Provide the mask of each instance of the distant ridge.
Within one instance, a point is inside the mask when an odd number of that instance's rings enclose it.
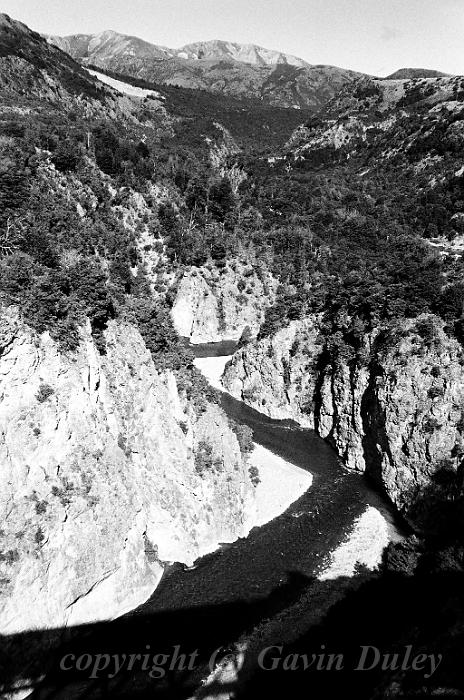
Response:
[[[402,68],[393,73],[385,78],[383,80],[393,80],[421,78],[433,78],[450,77],[450,74],[445,73],[438,71],[429,69],[415,68]]]
[[[232,61],[258,66],[292,65],[302,67],[310,67],[308,63],[300,58],[277,51],[264,48],[255,44],[243,44],[220,40],[202,41],[188,44],[177,49],[173,49],[153,44],[134,36],[122,34],[112,30],[107,30],[96,34],[76,34],[63,37],[57,36],[46,36],[47,40],[77,58],[82,59],[99,55],[107,57],[125,54],[139,57],[176,58],[188,60],[210,60],[217,61],[221,60]]]
[[[300,58],[254,45],[217,40],[188,44],[178,49],[173,49],[153,44],[139,38],[109,30],[94,35],[78,34],[64,37],[47,36],[47,41],[63,50],[79,62],[161,85],[170,85],[202,90],[237,98],[253,98],[274,106],[318,111],[344,87],[360,78],[362,74],[334,66],[312,65]]]

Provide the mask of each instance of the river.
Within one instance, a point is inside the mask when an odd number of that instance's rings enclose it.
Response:
[[[363,475],[347,471],[332,448],[312,430],[301,428],[295,422],[272,420],[225,393],[221,393],[221,404],[227,415],[253,429],[253,441],[287,462],[311,473],[313,478],[311,487],[282,514],[263,526],[253,529],[249,535],[199,560],[195,569],[187,572],[177,565],[168,571],[144,609],[152,611],[185,611],[187,617],[182,624],[187,624],[191,610],[201,609],[203,622],[200,637],[204,646],[204,635],[208,637],[209,645],[226,644],[252,633],[255,627],[296,605],[313,580],[342,576],[351,576],[356,561],[377,564],[381,551],[389,539],[399,539],[402,534],[390,504],[374,490]],[[234,344],[227,343],[193,347],[196,358],[225,358],[233,352]],[[197,363],[207,376],[217,374],[224,363],[209,363],[210,372],[205,372],[206,363]],[[327,600],[317,601],[321,609],[327,604]]]
[[[225,393],[221,394],[221,404],[227,415],[252,429],[255,442],[287,462],[311,473],[313,480],[311,487],[283,513],[265,525],[253,529],[249,535],[199,560],[193,570],[185,572],[181,566],[174,566],[167,572],[147,605],[150,610],[179,610],[196,606],[222,606],[235,603],[252,603],[258,599],[262,602],[261,612],[272,614],[279,606],[279,591],[285,601],[292,597],[292,584],[297,595],[298,585],[316,576],[321,577],[330,568],[334,553],[343,551],[344,542],[347,556],[363,558],[367,548],[375,544],[376,531],[368,532],[368,543],[360,537],[357,552],[347,546],[359,520],[368,515],[366,526],[372,525],[372,515],[374,511],[384,523],[384,542],[401,536],[392,509],[385,499],[371,487],[363,475],[349,472],[343,466],[333,449],[312,430],[302,428],[291,421],[279,421],[271,419]],[[226,343],[193,347],[197,358],[229,356],[234,344]],[[356,561],[350,561],[351,569]]]
[[[199,668],[177,679],[174,693],[169,685],[166,697],[190,697],[195,688],[208,674],[207,659],[214,650],[252,633],[260,625],[294,606],[315,580],[338,575],[350,576],[357,560],[367,563],[366,554],[374,547],[376,559],[387,540],[401,536],[392,510],[386,500],[373,489],[362,475],[346,471],[333,449],[313,432],[289,421],[276,421],[263,415],[223,392],[220,402],[227,415],[253,429],[254,442],[290,464],[312,473],[311,487],[283,513],[263,526],[254,528],[247,537],[227,545],[197,561],[195,567],[189,571],[177,563],[169,567],[150,599],[136,610],[103,630],[85,636],[86,645],[106,650],[111,643],[118,653],[132,649],[166,649],[178,643],[183,650],[201,649]],[[153,680],[145,673],[138,672],[119,676],[111,684],[111,697],[153,697]],[[101,689],[97,679],[94,693],[87,683],[70,686],[68,677],[65,689],[44,697],[62,698],[79,697],[98,697]],[[194,347],[197,358],[217,358],[231,355],[233,343]]]

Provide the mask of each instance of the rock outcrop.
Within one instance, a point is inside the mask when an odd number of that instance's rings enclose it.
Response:
[[[274,302],[277,283],[268,271],[257,263],[248,265],[236,262],[233,269],[229,264],[222,271],[213,267],[193,268],[185,272],[179,283],[172,311],[174,325],[179,335],[189,338],[193,344],[216,342],[227,340],[239,340],[248,327],[250,337],[256,337],[263,322],[266,308]]]
[[[301,321],[294,321],[273,335],[265,338],[254,344],[250,344],[235,353],[223,376],[223,386],[230,393],[255,409],[276,420],[293,419],[305,427],[314,428],[314,414],[311,407],[307,405],[308,399],[311,403],[315,394],[317,374],[314,367],[322,350],[321,341],[316,319],[310,318]]]
[[[442,320],[425,315],[413,321],[404,321],[401,327],[384,329],[365,336],[357,358],[331,352],[319,331],[317,316],[294,322],[273,336],[241,349],[234,355],[224,374],[223,385],[234,396],[274,418],[292,418],[304,425],[315,428],[321,436],[331,442],[349,468],[368,472],[383,488],[398,509],[410,518],[435,486],[439,472],[457,473],[464,457],[464,354],[459,342],[445,334]]]
[[[247,534],[253,524],[254,492],[237,440],[220,407],[210,404],[202,414],[179,392],[173,373],[159,374],[138,331],[130,325],[111,322],[106,332],[107,355],[99,355],[89,330],[84,328],[78,351],[64,356],[47,333],[39,336],[23,325],[14,310],[3,308],[0,318],[0,601],[2,635],[35,628],[56,627],[116,617],[144,602],[157,586],[167,562],[178,561],[190,564],[198,557],[216,548],[219,542],[232,541]]]

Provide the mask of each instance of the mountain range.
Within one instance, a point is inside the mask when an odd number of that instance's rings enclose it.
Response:
[[[94,70],[83,65],[22,23],[0,13],[0,94],[3,100],[8,102],[15,113],[24,110],[32,113],[39,112],[60,113],[75,109],[80,113],[84,110],[88,117],[124,122],[140,129],[144,139],[154,129],[158,138],[174,139],[188,148],[195,144],[207,149],[207,138],[213,139],[220,135],[217,124],[232,133],[239,146],[252,145],[265,148],[284,143],[299,124],[310,116],[311,110],[275,107],[267,102],[245,97],[238,99],[224,94],[167,85],[154,85],[126,75],[105,75],[104,69]]]
[[[255,98],[276,106],[318,110],[343,87],[360,77],[360,73],[332,66],[311,65],[302,59],[276,51],[269,50],[253,44],[246,45],[216,40],[189,44],[176,50],[152,44],[136,37],[120,34],[114,31],[106,31],[93,35],[78,34],[65,37],[48,36],[47,40],[82,63],[157,83],[206,90],[214,93],[243,98]]]
[[[262,66],[285,64],[308,67],[310,64],[298,57],[267,49],[254,44],[242,44],[218,40],[190,43],[178,49],[171,49],[163,46],[155,45],[134,36],[124,35],[111,30],[107,30],[97,34],[77,34],[64,37],[54,36],[49,37],[50,41],[67,52],[80,58],[101,56],[105,58],[118,55],[136,55],[163,59],[170,58],[177,58],[195,60],[232,60]]]

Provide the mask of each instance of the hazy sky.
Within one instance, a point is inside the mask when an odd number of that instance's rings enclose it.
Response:
[[[138,36],[154,43],[175,47],[194,41],[213,39],[223,39],[245,43],[255,43],[297,55],[312,63],[327,63],[380,75],[385,75],[401,67],[423,67],[464,74],[464,0],[2,0],[0,10],[24,22],[37,31],[54,34],[93,33],[108,29]]]

